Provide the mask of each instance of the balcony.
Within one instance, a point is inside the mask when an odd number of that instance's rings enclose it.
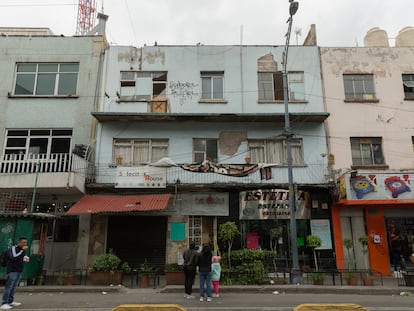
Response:
[[[76,187],[79,191],[83,192],[85,179],[89,168],[88,161],[74,154],[68,153],[57,153],[55,154],[6,154],[1,157],[0,164],[0,188],[17,188],[21,189],[28,188],[33,188],[36,181],[36,175],[39,175],[38,188],[66,188]]]
[[[288,176],[287,167],[283,166],[279,166],[271,167],[271,179],[263,179],[259,170],[245,177],[235,177],[214,173],[203,173],[187,171],[178,167],[174,166],[166,168],[166,176],[167,186],[172,185],[179,184],[183,187],[211,186],[218,187],[256,187],[270,185],[277,187],[288,184]],[[328,174],[328,169],[320,164],[316,164],[293,168],[294,182],[300,185],[315,185],[320,186],[329,184],[326,177]],[[95,170],[94,185],[104,184],[108,185],[115,184],[116,180],[116,175],[117,165],[113,164],[95,164]]]

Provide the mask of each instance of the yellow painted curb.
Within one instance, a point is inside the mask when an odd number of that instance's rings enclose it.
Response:
[[[186,311],[186,309],[179,305],[173,304],[123,304],[125,305],[120,305],[113,309],[111,310],[114,311],[155,311],[159,310],[164,311]]]
[[[335,310],[342,311],[368,311],[370,310],[366,308],[356,304],[303,304],[296,306],[293,311],[337,311]]]

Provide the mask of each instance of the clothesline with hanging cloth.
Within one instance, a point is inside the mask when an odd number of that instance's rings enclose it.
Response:
[[[170,197],[170,194],[153,194],[151,195],[86,195],[84,196],[68,210],[67,214],[85,214],[108,213],[144,212],[147,211],[164,210],[167,208]]]

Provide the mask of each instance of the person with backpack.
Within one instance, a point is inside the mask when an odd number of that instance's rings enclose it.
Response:
[[[184,268],[185,280],[185,293],[184,297],[188,299],[196,298],[192,295],[192,289],[196,273],[196,270],[198,258],[198,253],[195,248],[195,243],[191,242],[189,247],[190,248],[185,251],[183,255],[184,261],[183,270]]]
[[[13,306],[18,306],[22,304],[15,301],[14,296],[15,290],[19,283],[24,264],[29,262],[29,258],[25,253],[28,248],[27,241],[27,237],[21,237],[18,239],[18,243],[10,248],[7,253],[8,257],[6,268],[6,282],[5,286],[3,290],[2,303],[0,307],[3,310],[12,309]]]

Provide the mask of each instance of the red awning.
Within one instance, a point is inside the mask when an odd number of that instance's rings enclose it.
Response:
[[[84,214],[107,213],[122,213],[140,211],[164,210],[168,205],[170,194],[157,194],[155,195],[135,195],[131,196],[111,195],[86,195],[82,198],[70,208],[67,214]]]

